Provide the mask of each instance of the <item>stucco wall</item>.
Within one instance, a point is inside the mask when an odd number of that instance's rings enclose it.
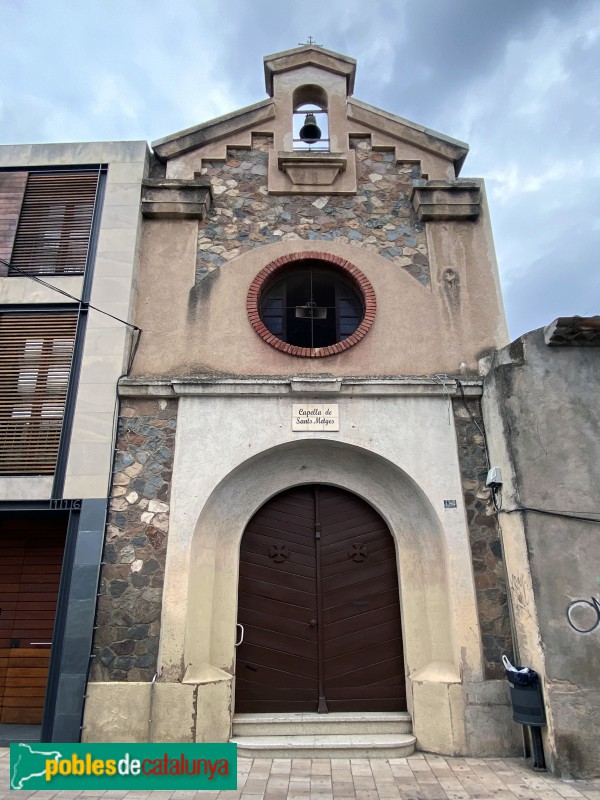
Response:
[[[257,509],[279,491],[302,483],[327,483],[355,492],[375,507],[388,524],[396,545],[410,710],[420,748],[438,752],[500,756],[512,751],[504,682],[485,680],[480,619],[493,626],[489,609],[478,615],[463,482],[471,453],[466,453],[461,474],[452,404],[443,374],[476,372],[479,354],[507,341],[491,232],[484,193],[476,222],[453,207],[430,223],[420,220],[409,199],[415,177],[453,180],[461,149],[391,117],[348,98],[346,79],[313,66],[302,66],[276,75],[273,104],[239,114],[242,120],[262,112],[260,124],[237,122],[235,113],[210,124],[161,141],[153,175],[168,193],[170,179],[194,180],[213,201],[208,214],[163,208],[145,208],[134,318],[143,331],[132,378],[120,387],[125,395],[179,398],[158,660],[157,713],[165,696],[178,701],[177,718],[157,735],[198,741],[227,739],[235,701],[235,654],[239,545],[245,526]],[[361,341],[341,354],[318,359],[286,355],[259,338],[249,321],[245,300],[256,275],[273,259],[300,253],[333,255],[358,267],[372,284],[378,301],[374,324]],[[280,150],[291,150],[291,100],[294,89],[307,83],[322,85],[329,98],[329,138],[345,167],[330,186],[294,182],[280,165]],[[86,713],[87,737],[101,737],[94,710],[148,695],[139,675],[115,689],[105,673],[92,689]],[[339,405],[340,430],[315,434],[292,431],[292,403],[323,400]],[[420,383],[412,377],[386,383],[380,376],[434,376]],[[351,382],[318,379],[318,375],[355,376]],[[145,737],[141,724],[128,729],[128,735]],[[496,656],[491,646],[485,654],[488,669]]]
[[[160,160],[152,174],[166,179],[211,181],[212,207],[203,219],[148,218],[144,221],[135,311],[137,322],[144,330],[134,369],[136,375],[283,375],[321,372],[337,375],[422,375],[476,371],[479,356],[508,342],[490,223],[483,186],[476,181],[477,211],[470,217],[449,199],[456,185],[456,160],[468,147],[348,98],[346,77],[315,65],[291,64],[275,77],[273,103],[254,108],[264,113],[260,123],[252,122],[243,110],[214,121],[215,131],[200,126],[156,143]],[[325,252],[347,260],[365,273],[377,294],[377,316],[367,337],[343,354],[314,359],[285,356],[258,338],[247,321],[246,300],[248,288],[259,271],[278,256],[301,252]],[[345,164],[330,185],[291,181],[283,157],[293,157],[292,118],[294,90],[307,85],[316,86],[328,99],[330,156]],[[410,199],[414,179],[448,180],[448,194],[437,202],[436,218],[419,218]],[[316,181],[318,151],[306,172]]]
[[[410,710],[420,748],[441,752],[495,755],[512,753],[513,741],[509,731],[505,684],[484,680],[481,637],[478,620],[467,525],[456,446],[454,420],[444,388],[430,381],[426,389],[434,396],[423,396],[424,386],[402,387],[391,396],[372,396],[340,390],[333,399],[340,409],[340,432],[311,434],[291,432],[291,402],[307,400],[307,395],[295,398],[284,395],[289,386],[264,381],[248,386],[234,382],[205,385],[195,382],[177,384],[179,403],[170,506],[169,531],[158,660],[159,686],[171,685],[189,716],[195,702],[203,707],[201,728],[197,717],[192,734],[181,726],[180,734],[201,741],[227,739],[235,699],[235,624],[237,616],[237,569],[240,538],[251,515],[273,495],[294,484],[321,482],[340,486],[361,495],[383,515],[396,541]],[[119,736],[118,729],[102,732],[95,721],[96,706],[117,702],[109,683],[97,683],[87,705],[88,737]],[[144,691],[137,683],[129,683],[131,698]],[[456,507],[445,508],[444,499],[456,499]],[[144,737],[145,731],[136,729],[131,735]],[[127,407],[137,407],[132,398]]]
[[[542,329],[524,336],[499,353],[486,383],[484,403],[492,462],[504,469],[500,519],[507,557],[507,564],[521,660],[542,671],[548,714],[547,754],[554,769],[563,776],[600,775],[600,744],[595,733],[600,726],[600,623],[593,601],[599,599],[598,524],[532,511],[509,513],[512,509],[524,507],[598,518],[600,493],[600,349],[580,347],[548,347],[544,342]],[[572,605],[580,600],[588,605]]]
[[[369,375],[455,373],[467,369],[475,372],[480,354],[506,342],[506,330],[485,201],[478,222],[417,222],[408,199],[414,166],[399,164],[367,149],[359,172],[361,189],[356,197],[267,197],[265,172],[255,171],[254,153],[233,152],[225,165],[209,162],[212,176],[217,178],[214,205],[206,221],[146,219],[143,228],[135,317],[144,331],[134,368],[134,375],[149,375],[330,373],[336,375]],[[246,311],[246,293],[257,273],[277,256],[306,251],[331,253],[349,261],[361,270],[373,285],[378,302],[374,326],[362,342],[341,355],[318,359],[290,358],[261,341],[251,328]],[[238,172],[245,157],[248,170]]]

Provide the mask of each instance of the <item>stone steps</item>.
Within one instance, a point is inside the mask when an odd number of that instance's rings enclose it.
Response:
[[[412,725],[410,715],[404,712],[369,713],[334,713],[326,714],[306,713],[284,714],[235,714],[233,721],[233,733],[230,741],[237,744],[239,756],[251,758],[261,757],[312,758],[353,758],[364,757],[377,758],[406,757],[414,752],[416,739],[412,734]]]
[[[236,714],[233,719],[233,736],[277,735],[281,733],[292,735],[315,734],[377,733],[412,733],[412,722],[410,714],[406,712],[372,712],[334,713],[325,714],[309,713],[276,713],[254,714]]]

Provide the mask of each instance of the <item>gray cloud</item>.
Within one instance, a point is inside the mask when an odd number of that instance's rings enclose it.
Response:
[[[298,3],[264,0],[259,3],[176,0],[104,0],[100,3],[74,3],[70,0],[15,0],[3,3],[3,46],[0,50],[0,134],[3,142],[157,138],[264,98],[263,55],[296,46],[310,34],[326,47],[358,59],[356,97],[471,143],[471,151],[462,174],[485,176],[512,337],[547,322],[559,314],[598,312],[600,302],[596,262],[600,224],[597,199],[600,177],[598,110],[599,87],[600,3],[596,0],[420,0],[371,0],[330,0],[317,8]]]

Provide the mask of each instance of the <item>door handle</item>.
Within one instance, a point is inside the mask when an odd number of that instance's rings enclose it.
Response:
[[[316,619],[311,619],[309,623],[310,627],[314,628],[317,627],[317,623],[318,624]]]
[[[235,642],[235,647],[236,647],[240,646],[243,642],[244,636],[244,628],[242,624],[240,623],[236,623],[236,629],[239,628],[240,630],[240,636],[239,640]]]

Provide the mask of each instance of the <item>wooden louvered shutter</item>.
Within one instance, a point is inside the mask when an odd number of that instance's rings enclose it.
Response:
[[[0,474],[52,474],[55,470],[64,414],[76,332],[77,312],[61,312],[0,314]]]
[[[68,275],[84,273],[87,259],[98,183],[98,172],[76,173],[29,173],[10,264],[25,273],[35,275]],[[19,274],[15,269],[8,274]]]

